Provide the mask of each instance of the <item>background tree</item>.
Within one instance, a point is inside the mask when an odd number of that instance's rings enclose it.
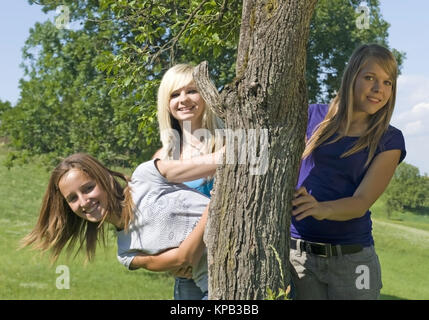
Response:
[[[4,112],[12,108],[11,103],[8,101],[4,101],[4,102],[0,100],[0,118],[3,113]]]
[[[80,151],[85,151],[95,155],[107,163],[132,165],[145,157],[144,152],[150,153],[150,149],[144,138],[137,135],[138,125],[137,116],[131,111],[135,101],[131,95],[121,97],[109,95],[110,88],[106,84],[106,75],[96,68],[101,52],[114,50],[114,44],[119,40],[112,26],[95,24],[91,19],[94,11],[99,9],[91,0],[81,8],[75,4],[71,4],[76,17],[85,21],[82,28],[77,30],[59,30],[52,22],[38,23],[32,29],[23,49],[23,63],[25,78],[20,81],[21,96],[16,106],[4,116],[2,127],[11,139],[14,147],[25,150],[25,154],[39,154],[50,155],[52,160],[57,161],[57,157]]]
[[[12,107],[11,103],[8,101],[3,102],[3,101],[0,100],[0,145],[6,142],[8,138],[4,137],[5,133],[3,132],[2,131],[2,116],[6,111],[10,111],[10,110]]]
[[[316,7],[311,23],[307,54],[307,65],[306,77],[310,102],[314,103],[321,102],[328,103],[334,96],[336,91],[340,86],[341,77],[347,62],[355,48],[361,44],[374,42],[388,47],[388,31],[389,23],[383,20],[380,12],[378,0],[368,0],[365,5],[368,9],[368,27],[358,28],[357,24],[361,23],[365,13],[359,10],[362,0],[319,0]],[[400,67],[406,54],[393,48],[392,50]]]
[[[429,178],[426,176],[421,176],[418,168],[410,164],[403,162],[398,166],[390,183],[384,194],[388,210],[388,216],[391,216],[392,211],[399,211],[410,210],[414,212],[426,212],[429,207]]]

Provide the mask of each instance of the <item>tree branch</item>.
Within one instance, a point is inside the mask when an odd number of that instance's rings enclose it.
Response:
[[[203,0],[198,6],[190,15],[189,17],[177,35],[175,36],[161,47],[158,52],[157,51],[151,59],[150,64],[151,66],[155,61],[155,60],[159,55],[165,51],[170,50],[174,50],[174,48],[182,35],[197,13],[199,11],[200,11],[203,6],[208,0]]]
[[[194,68],[193,77],[199,92],[205,101],[207,105],[211,107],[216,114],[223,119],[225,112],[225,108],[222,96],[218,91],[216,87],[210,78],[208,69],[208,65],[207,61],[204,61]]]
[[[254,28],[255,21],[254,16],[254,11],[253,9],[255,5],[253,0],[249,0],[244,2],[242,10],[242,16],[240,32],[240,38],[238,46],[236,65],[236,77],[241,78],[243,73],[247,66],[248,58],[248,52]]]

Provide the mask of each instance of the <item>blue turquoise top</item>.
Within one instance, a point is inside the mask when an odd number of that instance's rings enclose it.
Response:
[[[212,190],[214,182],[214,179],[207,180],[202,178],[201,179],[193,180],[194,181],[184,182],[183,184],[202,193],[208,197],[211,198],[210,191]]]

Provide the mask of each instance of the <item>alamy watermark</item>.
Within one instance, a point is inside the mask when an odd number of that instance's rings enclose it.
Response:
[[[64,265],[58,265],[56,269],[56,273],[59,274],[60,274],[56,279],[56,288],[61,290],[64,289],[70,289],[70,271],[68,266]]]
[[[366,265],[360,265],[356,267],[355,273],[360,275],[356,278],[355,284],[357,289],[361,290],[364,289],[370,289],[370,271],[368,266]]]
[[[356,9],[356,13],[361,14],[357,17],[356,22],[356,27],[359,29],[369,29],[370,26],[369,21],[369,17],[370,11],[368,7],[365,3],[361,3]]]
[[[268,138],[269,134],[268,129],[239,129],[235,130],[231,129],[215,129],[215,136],[207,129],[203,128],[191,131],[191,121],[183,121],[183,130],[192,133],[193,137],[202,142],[215,141],[215,150],[219,151],[224,148],[225,157],[220,157],[206,158],[206,163],[225,164],[236,164],[249,165],[249,171],[250,175],[263,175],[268,171],[269,145]],[[182,139],[179,132],[174,129],[168,129],[161,132],[161,136],[168,139],[171,143],[168,152],[174,160],[184,159],[185,160],[191,160],[201,155],[208,154],[212,150],[189,149],[185,152],[181,153],[181,146],[193,145],[189,140],[188,142],[185,134]],[[199,163],[205,163],[198,159]]]
[[[64,5],[61,5],[56,8],[56,13],[59,14],[55,19],[55,24],[56,28],[61,29],[70,29],[70,10],[68,6]]]

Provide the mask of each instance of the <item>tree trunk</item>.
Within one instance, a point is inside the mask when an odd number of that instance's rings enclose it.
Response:
[[[300,160],[303,149],[308,107],[305,77],[306,51],[311,17],[317,0],[264,0],[249,0],[243,2],[243,13],[236,67],[236,79],[219,94],[208,80],[207,64],[201,64],[196,70],[195,77],[198,88],[206,101],[215,108],[225,121],[227,132],[241,133],[241,139],[235,146],[235,160],[228,159],[216,174],[215,194],[212,200],[205,238],[208,250],[209,276],[209,299],[266,299],[269,289],[277,295],[285,289],[290,281],[289,254],[289,234],[291,202],[295,188]],[[231,154],[231,148],[227,148],[227,154]]]

